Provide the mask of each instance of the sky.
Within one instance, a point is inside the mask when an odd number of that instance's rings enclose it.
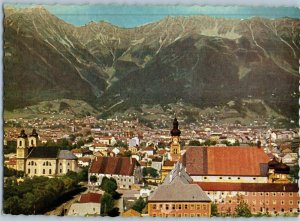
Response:
[[[99,4],[93,5],[89,4],[75,5],[60,5],[56,4],[52,5],[41,5],[53,14],[67,22],[79,27],[92,21],[106,21],[121,27],[130,28],[140,26],[149,23],[158,21],[167,16],[175,16],[206,15],[218,17],[245,19],[255,16],[260,16],[272,19],[280,17],[285,17],[300,18],[300,9],[296,7],[255,7],[243,6],[245,7],[237,6],[208,6],[186,5],[175,5],[171,6],[163,5],[132,5],[110,4]],[[19,8],[32,7],[32,4],[8,4],[5,6],[11,6]]]

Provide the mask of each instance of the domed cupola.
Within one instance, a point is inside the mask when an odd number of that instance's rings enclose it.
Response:
[[[173,129],[171,131],[171,136],[180,136],[181,132],[178,128],[179,124],[176,117],[175,116],[173,123]]]
[[[27,138],[27,135],[25,134],[25,130],[21,130],[21,132],[19,136],[17,137],[20,138]]]

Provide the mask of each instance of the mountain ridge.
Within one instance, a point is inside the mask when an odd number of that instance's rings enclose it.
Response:
[[[299,46],[300,20],[290,18],[268,19],[257,17],[245,20],[214,18],[208,16],[168,17],[160,21],[133,28],[120,28],[106,22],[91,22],[83,26],[76,27],[63,21],[50,13],[46,9],[36,8],[31,10],[19,9],[15,12],[5,10],[4,27],[5,52],[4,63],[5,68],[4,77],[4,108],[15,109],[46,100],[52,100],[58,98],[81,99],[91,104],[102,112],[111,112],[118,111],[120,105],[112,106],[118,103],[125,107],[138,106],[142,104],[171,103],[183,99],[197,106],[210,106],[226,103],[231,100],[240,100],[250,96],[261,99],[273,108],[286,116],[291,115],[295,118],[297,110],[297,89]]]

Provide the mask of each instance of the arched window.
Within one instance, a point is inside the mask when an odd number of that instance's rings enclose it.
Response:
[[[32,139],[31,141],[31,145],[33,146],[34,145],[34,141]]]
[[[22,146],[22,141],[19,141],[19,146]]]

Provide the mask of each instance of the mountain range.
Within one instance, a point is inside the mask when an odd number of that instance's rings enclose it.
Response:
[[[213,18],[205,15],[168,17],[160,21],[133,28],[121,28],[106,22],[91,22],[83,26],[77,27],[67,23],[40,7],[18,9],[5,7],[4,16],[4,109],[9,110],[21,108],[41,102],[62,99],[83,100],[101,112],[111,114],[117,111],[124,111],[133,107],[138,108],[142,105],[163,105],[183,101],[193,106],[203,108],[226,104],[231,101],[235,101],[235,109],[239,110],[243,108],[241,102],[246,99],[259,99],[279,114],[296,120],[298,115],[298,102],[300,39],[300,20],[289,18],[268,19],[257,17],[242,20],[234,19]]]

